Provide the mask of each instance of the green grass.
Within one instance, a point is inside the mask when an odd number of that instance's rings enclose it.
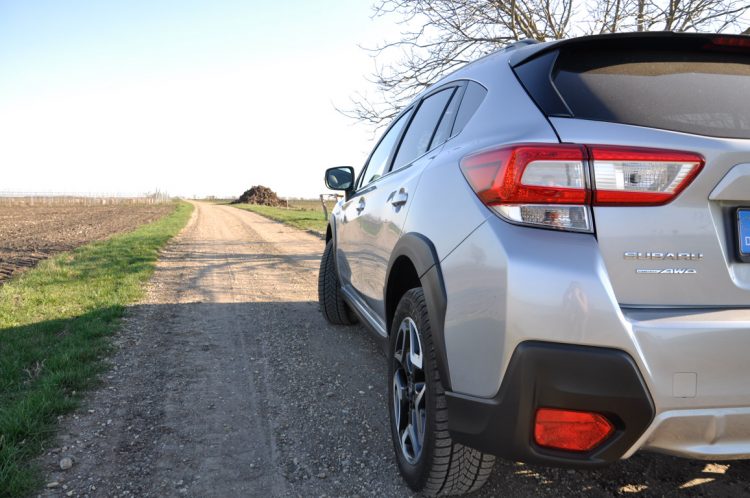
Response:
[[[319,201],[290,201],[290,207],[272,207],[259,205],[245,204],[234,204],[231,206],[241,209],[254,212],[274,220],[279,221],[299,229],[310,230],[321,234],[325,234],[327,221],[324,217],[323,211]],[[333,205],[329,203],[329,212]]]
[[[159,249],[186,224],[192,210],[192,205],[180,201],[172,213],[157,221],[130,232],[53,257],[0,287],[0,496],[26,496],[41,485],[41,475],[32,463],[56,428],[56,417],[75,408],[80,400],[81,391],[94,385],[98,374],[104,370],[103,359],[110,350],[110,336],[118,327],[126,306],[142,297],[145,284],[153,271]]]

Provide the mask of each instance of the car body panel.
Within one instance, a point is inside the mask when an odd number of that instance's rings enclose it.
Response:
[[[409,165],[381,178],[367,186],[365,191],[352,197],[344,208],[349,226],[344,247],[340,252],[348,262],[352,272],[351,285],[371,310],[378,316],[384,316],[384,284],[386,280],[386,271],[391,253],[403,233],[404,225],[413,200],[416,196],[419,179],[424,169],[441,150],[441,146],[418,158]],[[355,247],[356,257],[349,257],[346,253]],[[399,200],[405,202],[399,205]]]
[[[583,344],[623,349],[636,359],[640,356],[632,339],[619,318],[620,311],[608,282],[604,263],[600,256],[596,240],[592,235],[542,230],[534,230],[509,224],[492,216],[441,263],[448,297],[445,327],[446,347],[453,391],[468,395],[490,397],[497,393],[510,358],[519,343],[529,340],[544,340],[560,343]]]
[[[548,143],[557,141],[557,137],[546,119],[531,101],[520,86],[505,59],[498,61],[488,57],[456,73],[454,78],[475,80],[487,88],[488,92],[483,103],[459,135],[446,142],[439,157],[429,165],[429,173],[421,178],[419,198],[412,204],[404,231],[421,233],[432,241],[441,260],[447,256],[457,245],[486,219],[494,216],[479,200],[464,178],[459,166],[461,159],[471,153],[481,150],[519,141]]]
[[[627,306],[747,306],[750,302],[750,265],[736,260],[731,212],[738,207],[750,205],[750,190],[732,196],[731,200],[710,200],[711,193],[734,168],[750,161],[750,140],[722,139],[628,125],[564,118],[550,118],[563,141],[590,145],[601,144],[657,148],[699,153],[707,163],[692,183],[672,202],[663,206],[641,207],[596,206],[593,211],[599,245],[619,302]],[[627,252],[678,254],[682,253],[701,254],[702,258],[687,261],[673,259],[625,260]],[[660,270],[664,269],[693,269],[695,273],[667,273],[661,274],[637,273],[637,270]]]

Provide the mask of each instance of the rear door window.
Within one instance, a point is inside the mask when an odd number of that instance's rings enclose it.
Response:
[[[750,55],[743,53],[728,53],[692,50],[598,50],[587,48],[562,50],[553,71],[553,83],[575,118],[621,123],[717,137],[750,139]]]
[[[397,170],[408,164],[429,150],[437,126],[456,88],[452,87],[433,94],[423,100],[405,134],[395,158],[392,169]]]

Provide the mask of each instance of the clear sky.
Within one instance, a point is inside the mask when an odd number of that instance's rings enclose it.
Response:
[[[371,88],[365,79],[375,64],[357,44],[374,45],[396,35],[399,28],[371,19],[370,0],[328,0],[256,1],[224,0],[32,1],[0,0],[0,191],[148,192],[158,188],[174,195],[237,195],[254,184],[265,184],[284,196],[314,196],[324,191],[322,176],[327,165],[351,164],[359,169],[372,145],[372,130],[339,114],[333,105],[345,106],[353,93]]]

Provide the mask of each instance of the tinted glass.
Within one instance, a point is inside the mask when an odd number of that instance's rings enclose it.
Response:
[[[462,131],[462,130],[474,114],[485,97],[487,93],[486,89],[477,83],[473,82],[469,82],[467,86],[457,114],[455,122],[451,136],[454,136]]]
[[[445,142],[450,136],[451,132],[456,116],[459,107],[461,94],[461,90],[457,89],[452,97],[450,102],[445,110],[429,147],[431,149]]]
[[[438,123],[455,89],[450,88],[434,94],[427,98],[422,102],[405,134],[395,159],[393,169],[398,169],[408,164],[427,151]]]
[[[576,118],[623,123],[711,136],[738,138],[750,138],[750,56],[739,53],[657,50],[652,51],[636,50],[595,51],[587,50],[562,52],[557,64],[554,83]]]
[[[388,165],[388,160],[399,136],[404,126],[408,122],[409,111],[400,117],[387,131],[372,154],[365,169],[360,187],[364,186],[381,177]]]

